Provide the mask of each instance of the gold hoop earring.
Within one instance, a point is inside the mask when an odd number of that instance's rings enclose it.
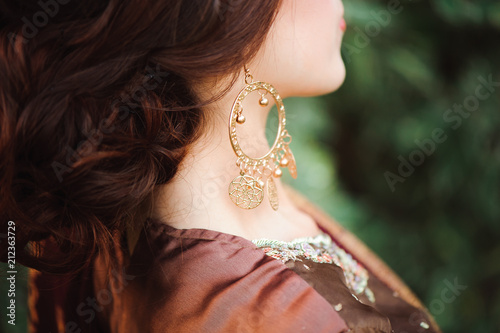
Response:
[[[252,209],[258,207],[264,198],[264,188],[267,187],[267,195],[271,206],[274,210],[278,210],[279,206],[277,189],[273,178],[278,178],[282,176],[282,167],[287,167],[292,177],[297,179],[297,172],[295,159],[289,145],[292,139],[285,127],[286,123],[285,110],[281,97],[271,84],[259,81],[254,81],[250,72],[245,66],[245,86],[236,97],[231,110],[229,121],[229,136],[232,147],[237,157],[236,164],[240,170],[240,175],[234,178],[229,186],[229,195],[232,201],[239,207],[245,209]],[[279,118],[278,131],[273,146],[266,154],[258,158],[251,158],[243,152],[239,144],[237,136],[237,127],[244,124],[245,120],[242,103],[245,98],[256,90],[261,96],[258,104],[264,107],[268,105],[269,101],[265,96],[269,94],[273,97],[278,111]]]

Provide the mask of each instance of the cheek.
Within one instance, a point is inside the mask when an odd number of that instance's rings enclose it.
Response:
[[[290,1],[295,4],[294,13],[290,26],[293,27],[290,33],[295,38],[295,42],[288,45],[290,57],[298,76],[311,91],[302,91],[300,95],[311,95],[327,93],[338,88],[343,81],[345,74],[345,70],[340,51],[343,33],[339,26],[343,16],[343,7],[340,0],[285,0],[285,2]]]
[[[308,62],[310,66],[320,65],[327,66],[329,62],[333,60],[339,52],[342,36],[342,32],[340,28],[340,22],[343,15],[342,3],[338,0],[300,0],[295,2],[298,4],[296,17],[298,21],[296,31],[300,31],[300,39],[303,46],[300,51],[304,52],[304,59]]]
[[[322,94],[335,90],[343,80],[345,72],[340,54],[342,35],[340,24],[343,14],[343,8],[340,0],[283,0],[280,12],[262,51],[258,59],[261,72],[256,74],[262,79],[266,79],[274,84],[283,96],[308,96]]]

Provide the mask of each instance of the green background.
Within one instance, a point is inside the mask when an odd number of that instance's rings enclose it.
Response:
[[[350,0],[344,2],[348,28],[344,37],[343,52],[347,73],[345,83],[337,92],[321,98],[288,100],[287,109],[289,131],[294,139],[292,146],[298,163],[299,179],[289,182],[360,238],[397,272],[429,308],[444,332],[500,332],[500,156],[500,1],[468,1],[462,0],[400,1],[399,12],[390,14],[390,4],[398,1]],[[385,173],[390,172],[398,176],[399,156],[408,162],[411,156],[419,165],[391,188],[386,180]],[[498,83],[490,97],[473,104],[480,77],[490,78]],[[432,141],[435,129],[442,130],[441,142],[434,142],[434,151],[427,146],[428,155],[415,143]],[[453,295],[447,289],[447,282],[467,287]],[[465,102],[471,111],[461,115],[452,110]],[[486,88],[480,88],[479,93],[485,96]],[[450,121],[451,116],[461,119]]]
[[[493,93],[476,105],[472,105],[481,77],[500,83],[500,2],[455,0],[411,1],[349,0],[344,3],[348,28],[344,37],[343,56],[348,70],[345,84],[334,94],[318,98],[286,99],[287,127],[294,139],[291,146],[297,159],[299,178],[289,182],[359,237],[388,263],[417,294],[434,315],[444,332],[500,332],[500,179],[500,87],[494,87]],[[26,332],[26,326],[22,324],[26,312],[22,305],[26,298],[24,273],[19,273],[17,288],[17,327],[6,326],[3,309],[0,332]],[[411,157],[420,164],[391,187],[386,180],[387,171],[398,176],[399,158],[409,161]],[[427,153],[416,143],[432,140],[435,129],[441,130],[446,138],[427,146]],[[470,102],[471,115],[463,116],[449,110]],[[3,274],[0,286],[0,307],[6,306],[6,285]],[[449,293],[447,283],[467,286],[455,295]],[[460,118],[451,122],[446,115]],[[397,8],[398,12],[390,12],[390,8]]]

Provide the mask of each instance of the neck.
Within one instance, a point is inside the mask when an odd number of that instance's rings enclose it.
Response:
[[[203,110],[209,114],[210,123],[202,137],[191,146],[188,154],[182,162],[176,175],[169,183],[160,187],[155,196],[153,216],[176,228],[182,229],[199,228],[215,230],[254,239],[260,236],[265,225],[267,229],[289,224],[292,216],[297,216],[297,210],[286,194],[282,182],[279,178],[275,179],[280,205],[277,212],[271,208],[266,194],[263,201],[258,207],[249,210],[240,208],[233,203],[228,194],[228,188],[231,181],[241,172],[236,164],[237,159],[230,142],[228,128],[229,116],[234,100],[244,85],[237,84],[222,98]],[[271,149],[266,139],[266,121],[272,105],[261,107],[258,102],[260,96],[255,91],[244,100],[243,113],[246,119],[245,123],[236,127],[241,148],[248,156],[257,157],[263,155]]]

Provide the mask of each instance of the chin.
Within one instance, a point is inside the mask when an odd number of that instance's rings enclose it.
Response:
[[[335,73],[332,78],[331,82],[331,86],[329,88],[324,94],[333,92],[337,90],[341,87],[345,80],[346,76],[346,69],[344,64],[342,60],[339,65],[338,64]]]
[[[346,76],[346,69],[342,59],[329,68],[331,69],[327,71],[324,70],[315,75],[311,75],[306,79],[302,80],[303,84],[296,86],[296,90],[290,92],[289,96],[304,97],[310,97],[319,96],[331,93],[339,89],[342,85]],[[322,68],[327,68],[326,66]]]

